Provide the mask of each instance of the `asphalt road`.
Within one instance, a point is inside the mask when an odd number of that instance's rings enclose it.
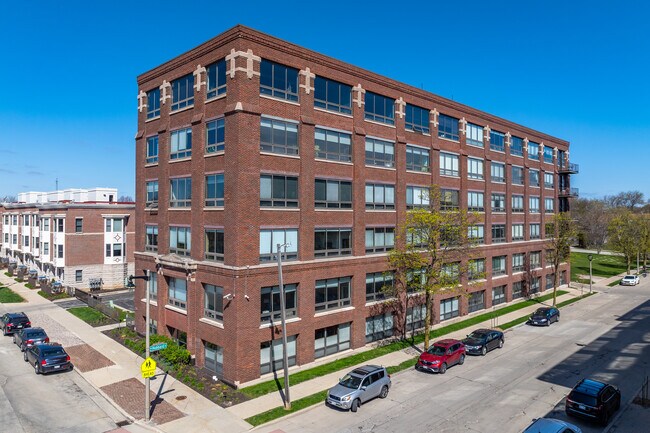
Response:
[[[468,357],[464,365],[450,368],[445,375],[428,374],[411,370],[393,375],[391,392],[386,400],[377,399],[366,404],[355,414],[327,407],[323,404],[256,429],[260,432],[306,433],[323,431],[344,433],[423,432],[504,432],[520,432],[535,418],[547,416],[564,419],[564,398],[576,382],[583,377],[592,377],[610,382],[621,388],[623,408],[633,397],[650,362],[650,279],[642,279],[642,284],[635,287],[614,287],[582,302],[563,308],[560,322],[547,327],[520,326],[507,333],[504,349],[494,350],[484,357]],[[570,419],[586,433],[602,432],[605,428],[575,419]]]

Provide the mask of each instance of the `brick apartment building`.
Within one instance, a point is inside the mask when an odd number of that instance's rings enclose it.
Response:
[[[134,272],[134,203],[116,203],[117,189],[97,188],[88,190],[73,189],[50,192],[31,192],[18,194],[18,203],[0,203],[0,218],[2,230],[0,234],[0,257],[19,266],[25,266],[27,271],[34,271],[38,276],[56,280],[63,285],[78,288],[91,288],[103,289],[124,287],[125,278]]]
[[[552,285],[552,271],[544,257],[545,224],[555,212],[568,210],[569,175],[578,170],[570,163],[568,142],[392,80],[239,25],[209,41],[138,77],[138,130],[136,136],[136,273],[153,275],[149,282],[138,280],[136,292],[137,328],[144,331],[145,288],[152,293],[150,330],[176,338],[196,356],[196,362],[236,385],[263,376],[282,365],[276,244],[289,243],[283,260],[290,365],[302,365],[391,335],[394,322],[391,312],[382,307],[383,272],[387,270],[386,252],[394,247],[396,229],[404,222],[408,208],[423,205],[420,192],[433,183],[443,189],[444,207],[476,210],[485,218],[472,233],[482,239],[480,249],[487,280],[469,297],[437,297],[433,308],[436,323],[521,298],[525,259],[535,271],[530,291],[543,291]],[[410,327],[423,326],[423,305],[408,309],[407,318]],[[569,265],[565,263],[559,280],[565,283]]]

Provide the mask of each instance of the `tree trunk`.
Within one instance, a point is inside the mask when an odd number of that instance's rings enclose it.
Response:
[[[425,306],[426,304],[425,326],[424,347],[424,351],[428,350],[430,342],[430,338],[431,316],[431,294],[429,290],[426,290],[425,299],[426,299]]]
[[[556,306],[557,290],[558,273],[559,269],[559,265],[555,266],[554,267],[554,272],[553,291],[553,306]]]

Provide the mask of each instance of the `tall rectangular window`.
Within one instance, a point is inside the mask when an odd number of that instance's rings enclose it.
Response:
[[[206,67],[207,85],[207,91],[206,98],[210,99],[226,93],[226,62],[224,58],[211,64]]]
[[[194,105],[194,77],[191,73],[173,81],[172,82],[172,100],[171,111],[174,111],[189,107]]]
[[[540,211],[540,201],[539,197],[535,196],[531,196],[530,198],[529,196],[529,213],[539,213]]]
[[[268,229],[260,230],[260,262],[267,262],[277,260],[277,244],[286,245],[286,247],[281,247],[282,259],[288,261],[298,259],[298,229],[287,229],[279,228],[277,229]]]
[[[523,167],[513,166],[512,167],[512,184],[515,185],[524,185],[524,171]]]
[[[75,270],[75,282],[82,282],[83,280],[83,271],[81,270]]]
[[[490,131],[490,149],[494,151],[503,152],[505,151],[505,137],[503,133],[496,131]]]
[[[484,242],[484,225],[473,225],[468,227],[468,237],[473,240],[479,244],[483,244]]]
[[[205,229],[205,260],[217,261],[224,262],[224,231],[221,229]]]
[[[501,183],[505,182],[505,164],[500,163],[496,162],[491,162],[491,181],[494,182]]]
[[[475,312],[481,310],[485,308],[485,290],[480,290],[482,291],[474,292],[469,294],[468,303],[468,312],[470,313]]]
[[[170,184],[171,188],[170,193],[170,207],[174,208],[191,207],[192,193],[192,181],[190,176],[185,178],[175,178],[170,180]]]
[[[351,114],[351,86],[329,79],[317,76],[314,83],[314,106],[320,108],[331,111],[347,114]]]
[[[456,297],[440,301],[440,320],[447,320],[459,316],[459,297]]]
[[[492,276],[496,276],[505,275],[506,273],[506,257],[505,255],[503,256],[492,257]]]
[[[405,108],[406,114],[405,125],[405,129],[413,131],[427,134],[430,132],[429,123],[429,110],[416,106],[407,103]]]
[[[315,208],[322,208],[345,209],[352,209],[352,184],[348,181],[344,181],[324,179],[315,179]]]
[[[483,159],[469,158],[467,159],[468,165],[468,178],[470,179],[483,180],[484,178]]]
[[[544,146],[543,151],[543,159],[545,163],[553,164],[553,148],[548,146]]]
[[[502,243],[506,242],[506,228],[505,224],[493,224],[492,227],[492,243]]]
[[[145,235],[145,250],[154,252],[158,250],[158,226],[153,226],[147,225],[145,228],[146,237]]]
[[[260,175],[260,207],[279,207],[298,208],[298,178],[294,176],[272,175]]]
[[[392,287],[393,283],[393,277],[392,273],[375,272],[377,273],[366,273],[366,302],[370,302],[384,300],[386,297],[384,287]]]
[[[512,241],[519,241],[524,240],[524,224],[512,224],[511,228],[512,234]]]
[[[341,278],[337,278],[318,280],[315,283],[315,311],[317,312],[341,308],[351,305],[351,277],[343,277]]]
[[[56,257],[62,259],[64,256],[64,252],[63,245],[56,245],[57,248],[56,249],[57,252]]]
[[[459,140],[459,120],[455,118],[443,114],[439,114],[439,118],[438,135],[439,137],[457,141]]]
[[[529,141],[528,146],[528,158],[532,160],[539,160],[540,157],[539,154],[540,145],[536,143],[535,142]]]
[[[150,300],[152,301],[156,301],[157,299],[158,284],[157,283],[157,274],[152,272],[149,277],[147,284],[147,287],[149,292]]]
[[[534,239],[540,239],[540,224],[538,223],[533,223],[529,225],[529,236],[531,240]]]
[[[215,373],[220,378],[223,374],[223,347],[213,344],[209,342],[205,342],[204,347],[204,365],[206,369]]]
[[[352,251],[351,243],[352,239],[351,238],[352,232],[351,228],[337,228],[319,229],[315,229],[314,252],[315,257],[325,257],[350,255]]]
[[[506,290],[506,285],[501,285],[503,286],[499,286],[492,289],[492,304],[493,306],[501,304],[506,302],[505,292]]]
[[[394,100],[387,97],[370,92],[366,92],[365,97],[365,119],[390,125],[394,125]]]
[[[468,268],[468,280],[472,281],[485,278],[485,258],[479,258],[475,259],[469,261]]]
[[[225,120],[223,117],[207,122],[206,123],[206,153],[213,153],[225,150]]]
[[[146,206],[148,207],[158,202],[158,181],[147,181],[146,184]]]
[[[60,233],[64,232],[64,218],[56,218],[55,221],[56,223],[55,228],[55,232],[59,232]]]
[[[352,153],[351,134],[343,132],[316,128],[315,131],[315,157],[318,159],[322,159],[343,162],[352,162]]]
[[[512,212],[515,213],[523,213],[524,211],[524,196],[522,195],[513,195],[511,196],[511,200]]]
[[[483,139],[483,127],[470,123],[466,124],[466,143],[469,145],[480,147],[482,148],[484,146]]]
[[[298,124],[294,122],[280,120],[262,117],[260,121],[260,147],[261,151],[285,155],[298,155],[299,151],[298,136]]]
[[[395,209],[395,186],[393,185],[367,183],[365,187],[365,195],[366,209]]]
[[[192,152],[192,128],[187,128],[185,129],[178,130],[171,132],[170,159],[180,159],[190,157]]]
[[[183,278],[168,278],[168,304],[182,309],[187,309],[187,280]]]
[[[170,233],[169,238],[170,253],[173,253],[182,256],[189,256],[191,252],[191,229],[188,227],[175,227],[173,226],[169,228]]]
[[[530,252],[529,259],[530,265],[530,269],[534,269],[541,268],[541,251]]]
[[[513,283],[512,288],[512,299],[518,299],[522,297],[523,295],[523,281],[518,281]]]
[[[280,290],[279,286],[274,286],[270,287],[261,287],[261,303],[260,320],[262,324],[278,322],[281,320],[281,303]],[[285,317],[290,318],[297,317],[297,284],[284,284],[285,300]]]
[[[147,92],[147,119],[151,119],[160,116],[160,90],[161,89],[157,88]]]
[[[512,272],[520,272],[524,271],[525,261],[525,254],[523,253],[517,253],[512,255]]]
[[[554,187],[554,174],[552,173],[545,172],[544,175],[544,187],[548,189],[553,189]]]
[[[523,155],[523,143],[524,143],[522,138],[514,136],[512,136],[510,140],[511,141],[510,148],[510,154],[513,156],[518,156],[522,157]]]
[[[529,186],[534,187],[539,187],[540,185],[539,170],[529,169]]]
[[[546,198],[544,199],[545,205],[545,213],[554,213],[554,199],[552,198]]]
[[[475,211],[484,212],[484,193],[480,192],[468,191],[468,211]]]
[[[394,143],[378,139],[375,139],[366,137],[365,144],[365,165],[393,168],[395,162],[394,147]]]
[[[409,170],[421,172],[430,172],[430,154],[429,150],[424,148],[408,145],[406,147],[406,169]]]
[[[289,101],[298,101],[298,69],[293,68],[266,60],[262,58],[260,68],[260,94]]]
[[[224,206],[224,176],[223,172],[218,174],[211,174],[205,176],[205,207],[220,207]]]
[[[450,176],[459,177],[459,160],[458,155],[440,152],[440,175],[446,176]]]
[[[147,138],[147,145],[146,164],[153,164],[158,162],[159,149],[158,146],[158,135]]]
[[[459,210],[460,206],[459,199],[460,194],[458,190],[442,189],[440,191],[440,209],[444,211],[448,211]]]
[[[75,218],[75,232],[78,233],[82,233],[83,231],[83,218]]]
[[[506,210],[506,203],[505,205],[506,198],[505,194],[501,193],[492,193],[491,196],[491,208],[492,212],[505,212]]]
[[[393,336],[393,315],[391,311],[387,313],[366,318],[366,343],[381,340]]]
[[[223,321],[223,287],[207,284],[203,284],[204,294],[204,308],[203,317],[218,321]]]
[[[417,208],[418,207],[428,207],[430,203],[429,198],[429,189],[426,187],[411,186],[407,186],[406,193],[406,197],[407,209]]]
[[[376,253],[388,251],[393,249],[395,239],[393,227],[382,227],[378,228],[367,228],[365,231],[365,239],[366,253]]]
[[[260,372],[262,375],[268,373],[282,370],[284,368],[283,345],[282,338],[260,343]],[[287,368],[296,364],[296,335],[287,337]]]

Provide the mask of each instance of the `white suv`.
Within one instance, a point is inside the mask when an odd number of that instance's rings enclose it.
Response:
[[[628,285],[633,286],[639,284],[639,276],[637,275],[626,275],[621,281],[620,285]]]

